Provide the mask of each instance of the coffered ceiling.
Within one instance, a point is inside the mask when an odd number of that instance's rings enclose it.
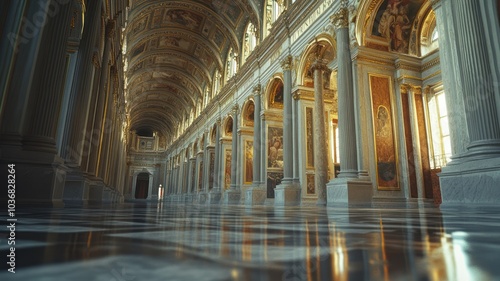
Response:
[[[141,130],[158,131],[168,138],[174,134],[183,117],[188,116],[191,111],[201,100],[206,90],[211,88],[215,71],[224,72],[228,52],[231,48],[238,53],[241,48],[245,28],[249,21],[259,26],[260,4],[253,0],[183,0],[179,1],[133,0],[126,31],[127,91],[127,103],[131,128],[133,130]]]

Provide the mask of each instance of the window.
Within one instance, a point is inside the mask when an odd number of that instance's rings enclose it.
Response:
[[[238,67],[237,58],[237,54],[233,52],[233,49],[231,48],[227,56],[226,75],[226,81],[227,81],[231,78],[237,73]]]
[[[447,109],[446,102],[445,92],[441,90],[429,95],[428,102],[429,119],[431,135],[430,133],[431,155],[430,160],[432,168],[436,169],[446,165],[450,161],[451,153],[451,143]]]
[[[268,35],[273,23],[276,21],[284,10],[285,9],[284,0],[267,0],[267,2],[265,12],[265,19],[264,38]]]
[[[437,27],[435,27],[432,33],[431,37],[431,41],[434,42],[438,40],[439,36],[439,35]]]
[[[243,57],[242,55],[243,60],[242,63],[244,63],[252,51],[255,49],[256,45],[256,31],[255,26],[251,23],[250,22],[247,26],[244,38],[243,47]]]

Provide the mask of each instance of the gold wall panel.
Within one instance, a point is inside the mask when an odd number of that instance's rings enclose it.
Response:
[[[372,106],[374,135],[375,153],[377,176],[377,185],[379,190],[397,190],[400,188],[398,183],[397,150],[394,126],[394,120],[391,103],[391,82],[390,77],[386,76],[370,75],[370,85],[372,101]]]

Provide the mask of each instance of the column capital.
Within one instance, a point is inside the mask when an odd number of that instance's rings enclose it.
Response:
[[[400,85],[400,92],[403,94],[408,94],[412,88],[412,86],[408,84],[403,83],[401,84]]]
[[[342,7],[337,13],[333,14],[330,18],[330,22],[334,25],[335,29],[348,28],[349,23],[349,19],[348,15],[349,13],[347,8],[346,7]]]
[[[262,90],[261,84],[257,84],[255,87],[254,85],[253,92],[256,97],[257,95],[260,96],[261,94],[261,88]]]
[[[216,125],[219,126],[221,125],[221,119],[219,116],[216,120]]]
[[[238,114],[239,110],[239,106],[240,105],[236,104],[232,107],[232,111],[234,114]]]
[[[287,55],[281,62],[281,67],[282,67],[284,71],[288,71],[292,70],[293,66],[293,57],[291,55]]]
[[[325,71],[329,70],[328,66],[327,65],[327,61],[323,59],[318,58],[314,60],[311,65],[311,70],[318,70]]]
[[[420,86],[412,86],[412,89],[411,89],[413,93],[414,94],[418,94],[416,95],[422,94],[422,87]]]

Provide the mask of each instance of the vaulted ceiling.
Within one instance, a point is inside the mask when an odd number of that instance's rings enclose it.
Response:
[[[226,57],[231,47],[236,53],[240,50],[246,25],[250,21],[259,26],[260,0],[182,0],[176,1],[162,0],[132,0],[126,32],[127,88],[127,103],[131,130],[157,131],[170,138],[184,117],[189,115],[191,111],[202,98],[206,89],[211,89],[213,76],[216,70],[224,74]]]

